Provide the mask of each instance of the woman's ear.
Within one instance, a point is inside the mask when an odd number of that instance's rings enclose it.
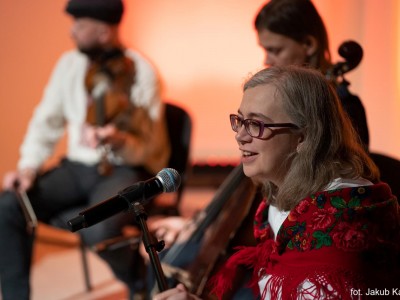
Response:
[[[317,52],[318,47],[318,43],[317,39],[313,36],[309,35],[307,35],[304,40],[303,45],[306,50],[306,52],[307,56],[311,57],[312,56]]]

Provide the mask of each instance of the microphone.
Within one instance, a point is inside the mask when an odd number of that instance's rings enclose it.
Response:
[[[341,44],[338,50],[339,55],[345,59],[345,62],[340,62],[334,65],[332,69],[332,74],[335,76],[339,76],[344,74],[352,70],[359,65],[362,59],[363,55],[363,50],[361,46],[357,42],[349,40]]]
[[[133,209],[133,204],[137,202],[142,204],[146,204],[157,195],[164,192],[175,192],[179,188],[181,181],[180,175],[175,169],[169,168],[164,168],[154,177],[150,179],[136,183],[118,192],[118,194],[91,207],[79,213],[78,216],[68,221],[67,223],[72,232],[94,225],[122,211],[128,211]]]

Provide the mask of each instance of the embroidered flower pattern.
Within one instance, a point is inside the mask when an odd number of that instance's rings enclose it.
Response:
[[[335,208],[331,207],[327,209],[319,209],[315,212],[312,215],[312,225],[311,225],[314,230],[326,230],[331,226],[332,226],[335,220],[335,218],[334,214],[337,210]]]
[[[270,234],[270,227],[268,221],[268,206],[265,201],[261,201],[261,202],[257,210],[254,221],[254,235],[256,239],[260,240],[264,240],[268,239],[271,235]]]
[[[367,237],[366,233],[368,229],[366,225],[363,227],[353,221],[356,216],[355,211],[361,209],[361,202],[367,194],[365,187],[352,188],[328,191],[320,193],[299,203],[290,213],[291,217],[286,220],[283,226],[287,229],[281,231],[283,238],[278,240],[283,242],[287,241],[286,247],[291,250],[304,251],[325,247],[329,247],[333,245],[341,249],[349,251],[360,249],[365,246]],[[309,203],[309,207],[304,203]]]
[[[291,221],[296,221],[300,215],[304,214],[308,209],[310,205],[310,202],[306,200],[303,200],[289,213],[288,218]]]
[[[357,251],[368,246],[368,242],[373,231],[371,223],[368,219],[369,212],[382,205],[382,202],[375,200],[371,195],[371,188],[367,186],[347,188],[321,192],[311,196],[303,200],[291,211],[281,227],[276,238],[277,252],[282,253],[288,250],[297,251],[306,251],[328,247],[334,247],[346,251]],[[270,228],[268,222],[268,205],[264,203],[264,207],[259,207],[255,220],[255,235],[263,240],[269,237]],[[385,221],[390,222],[391,218],[387,218]]]
[[[344,250],[353,251],[357,250],[362,249],[366,246],[367,234],[365,228],[366,227],[359,223],[353,224],[351,227],[350,224],[346,222],[342,222],[337,226],[338,230],[334,233],[332,237],[334,242],[337,247]]]

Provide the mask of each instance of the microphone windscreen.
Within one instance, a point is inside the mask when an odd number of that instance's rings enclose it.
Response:
[[[163,186],[164,192],[173,192],[177,191],[181,183],[181,178],[179,174],[175,169],[171,168],[164,168],[158,173],[156,177],[161,181]]]

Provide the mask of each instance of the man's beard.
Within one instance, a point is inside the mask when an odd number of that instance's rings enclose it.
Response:
[[[90,47],[78,47],[79,51],[84,54],[88,56],[90,60],[94,61],[98,60],[102,56],[105,51],[106,50],[102,47],[98,45]]]

